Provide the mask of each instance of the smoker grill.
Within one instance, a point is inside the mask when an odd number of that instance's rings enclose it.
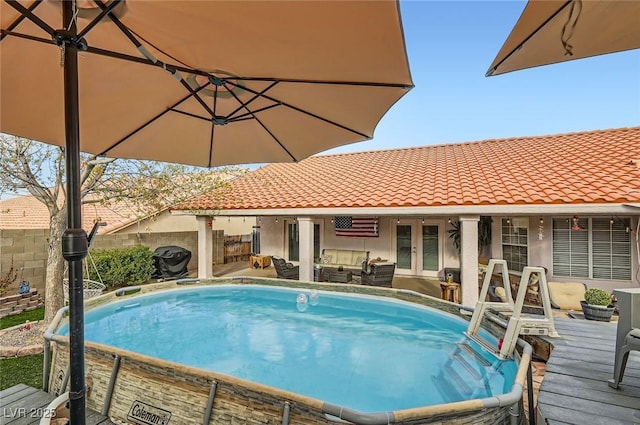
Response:
[[[153,262],[155,270],[152,275],[153,278],[158,278],[165,279],[169,278],[182,277],[188,275],[187,266],[191,258],[191,252],[184,248],[177,246],[163,246],[155,249],[153,256]]]

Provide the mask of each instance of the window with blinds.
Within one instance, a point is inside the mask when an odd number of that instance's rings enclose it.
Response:
[[[502,232],[502,258],[506,260],[509,270],[522,271],[528,263],[528,218],[503,218],[501,222]]]
[[[555,276],[577,277],[612,280],[631,280],[631,241],[630,234],[627,230],[630,225],[630,219],[626,218],[621,219],[595,218],[582,218],[575,220],[571,218],[553,218],[553,264]]]

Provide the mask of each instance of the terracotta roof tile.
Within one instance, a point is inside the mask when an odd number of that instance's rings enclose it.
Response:
[[[0,229],[49,229],[50,220],[47,207],[31,195],[26,195],[0,201]],[[113,207],[108,207],[97,204],[85,204],[82,208],[83,230],[90,231],[97,216],[108,225],[100,228],[98,233],[107,233],[135,221],[136,217],[135,213],[128,208],[123,206]]]
[[[213,194],[202,195],[175,208],[189,210],[367,207],[538,204],[640,202],[640,127],[534,137],[514,138],[464,143],[310,157],[296,164],[271,164],[232,182],[232,195],[220,203]]]

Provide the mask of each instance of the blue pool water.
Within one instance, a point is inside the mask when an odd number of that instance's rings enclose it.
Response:
[[[444,403],[469,398],[481,398],[510,391],[518,365],[512,361],[500,362],[487,353],[479,355],[458,343],[465,341],[466,322],[458,317],[433,309],[386,298],[253,285],[223,285],[172,290],[133,297],[91,310],[85,315],[85,339],[198,368],[235,376],[365,412],[386,411]],[[62,328],[59,333],[66,334],[69,330]]]

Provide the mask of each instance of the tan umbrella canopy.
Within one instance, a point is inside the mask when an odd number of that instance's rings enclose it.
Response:
[[[336,146],[368,139],[385,112],[412,87],[398,6],[396,1],[233,1],[47,0],[3,0],[0,6],[0,87],[0,131],[65,147],[69,226],[63,237],[63,256],[69,261],[70,325],[70,419],[73,424],[85,424],[84,337],[82,260],[87,254],[87,235],[81,228],[79,175],[81,151],[115,157],[157,160],[204,166],[245,163],[294,161]]]
[[[80,150],[112,157],[148,159],[205,166],[248,163],[297,161],[312,154],[341,145],[369,139],[383,114],[412,87],[398,5],[390,1],[319,2],[299,1],[136,1],[106,2],[104,8],[113,5],[112,14],[85,31],[102,9],[92,1],[78,2],[77,27],[88,49],[79,53]],[[61,146],[65,144],[61,51],[52,39],[61,26],[61,1],[5,1],[1,5],[2,41],[0,45],[2,64],[1,131]],[[30,19],[31,13],[45,25],[39,25]]]
[[[544,0],[529,0],[521,16],[487,72],[488,76],[549,64],[638,48],[640,48],[640,1],[632,0]]]

